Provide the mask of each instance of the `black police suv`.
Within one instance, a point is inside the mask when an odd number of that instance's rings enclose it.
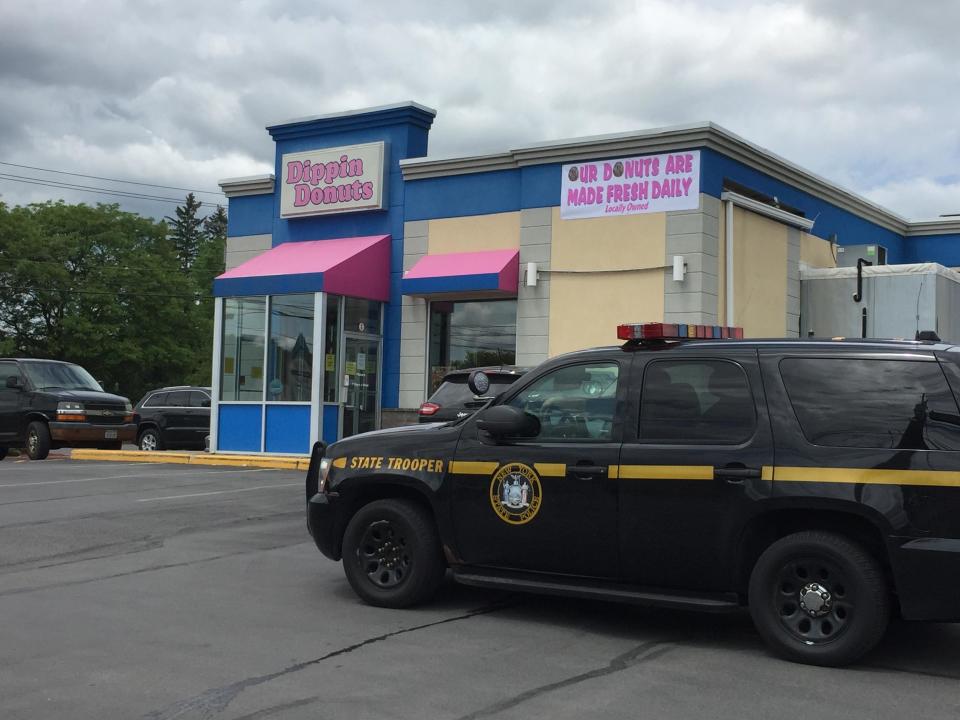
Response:
[[[210,388],[189,386],[173,386],[150,391],[137,403],[136,410],[139,416],[137,443],[142,451],[154,451],[168,449],[203,449],[209,432],[211,399]]]
[[[418,412],[419,422],[444,422],[466,417],[485,405],[489,398],[499,395],[524,374],[530,368],[511,366],[501,366],[485,368],[473,368],[450,371],[444,375],[438,388],[420,407]],[[479,369],[489,379],[489,386],[483,391],[484,395],[478,397],[468,386],[468,377]]]
[[[685,340],[689,335],[734,335],[723,329],[655,325],[621,326],[622,345],[557,356],[531,371],[485,408],[461,421],[374,432],[315,448],[306,482],[308,527],[321,553],[343,564],[348,581],[362,599],[377,606],[404,607],[430,598],[449,566],[456,581],[470,585],[719,612],[748,607],[760,635],[776,653],[798,662],[839,666],[857,660],[879,642],[892,615],[923,621],[960,621],[960,346],[928,342],[853,340]]]
[[[123,442],[132,442],[137,434],[133,407],[126,398],[104,392],[100,385],[88,372],[78,365],[52,360],[0,358],[0,459],[4,458],[11,448],[26,448],[28,456],[35,461],[46,458],[50,450],[63,447],[92,447],[106,449],[120,449]]]

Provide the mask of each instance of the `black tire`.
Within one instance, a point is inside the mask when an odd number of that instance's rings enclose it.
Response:
[[[39,421],[35,421],[28,424],[26,438],[27,438],[26,447],[28,457],[32,460],[41,460],[46,459],[51,448],[51,439],[48,426],[43,422]]]
[[[2,461],[8,454],[8,449],[4,447],[0,447],[0,461]]]
[[[445,566],[437,531],[432,516],[421,506],[406,499],[385,499],[372,502],[360,508],[348,523],[343,540],[343,566],[348,581],[359,597],[369,604],[382,607],[403,608],[423,602],[434,594],[444,578]]]
[[[142,451],[148,452],[154,450],[159,451],[164,449],[164,445],[162,437],[158,429],[153,427],[149,427],[140,432],[138,439],[138,448]],[[143,441],[146,437],[147,442]]]
[[[762,554],[752,572],[749,587],[749,605],[754,624],[767,645],[777,654],[790,661],[823,666],[842,666],[855,662],[876,646],[886,632],[891,610],[890,594],[882,568],[876,558],[859,544],[839,534],[821,531],[805,531],[785,537],[774,543]]]

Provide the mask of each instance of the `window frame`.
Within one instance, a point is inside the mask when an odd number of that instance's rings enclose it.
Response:
[[[635,368],[636,406],[634,419],[636,431],[635,444],[648,447],[674,447],[681,448],[704,447],[733,449],[748,446],[753,442],[761,428],[761,418],[757,405],[757,394],[753,386],[748,368],[734,357],[726,357],[713,354],[649,358],[639,367]],[[648,370],[656,363],[706,363],[708,362],[718,362],[731,364],[739,370],[746,384],[753,413],[753,424],[750,434],[736,442],[705,442],[701,439],[694,439],[684,442],[678,442],[674,440],[652,439],[645,439],[642,434],[642,415],[644,404],[644,385]],[[752,359],[756,359],[755,354]]]
[[[576,438],[543,438],[539,435],[535,437],[504,437],[502,442],[512,445],[556,445],[562,447],[582,444],[597,445],[622,444],[624,435],[623,407],[629,381],[630,361],[606,356],[593,359],[580,358],[546,368],[538,374],[529,373],[513,384],[503,395],[495,405],[509,405],[521,394],[544,378],[564,369],[577,366],[614,365],[617,369],[617,387],[614,397],[614,409],[611,421],[610,439]],[[474,418],[482,413],[475,413]]]
[[[950,373],[943,367],[944,363],[934,355],[868,354],[854,354],[786,354],[776,359],[775,368],[780,383],[783,389],[784,397],[789,406],[791,418],[795,422],[799,437],[805,445],[822,451],[841,452],[912,452],[960,452],[960,445],[956,449],[936,448],[904,448],[881,446],[824,444],[811,440],[807,433],[803,422],[798,414],[790,388],[782,370],[783,363],[788,361],[827,362],[891,362],[925,364],[938,369],[946,390],[945,396],[952,401],[960,415],[960,403],[950,379]]]

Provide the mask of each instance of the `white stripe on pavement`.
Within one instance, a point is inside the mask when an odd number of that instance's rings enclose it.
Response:
[[[301,487],[303,483],[288,483],[284,484],[276,484],[264,485],[240,489],[187,494],[150,498],[138,499],[137,502],[146,502],[198,497],[222,494],[245,492],[256,490],[271,488],[280,488],[297,486]]]
[[[148,474],[140,474],[105,476],[89,478],[72,479],[49,481],[4,484],[0,484],[0,488],[30,487],[57,484],[63,484],[87,482],[102,480],[140,478],[165,478],[188,477],[201,477],[209,475],[267,472],[268,468],[256,469],[225,471],[219,471],[188,473]]]

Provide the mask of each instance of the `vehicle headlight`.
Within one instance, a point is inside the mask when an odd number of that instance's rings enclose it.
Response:
[[[57,419],[61,421],[86,421],[86,416],[85,409],[83,403],[75,402],[65,401],[58,403],[57,410]]]
[[[323,494],[326,490],[326,486],[332,462],[330,458],[325,457],[320,460],[319,471],[318,492]]]
[[[129,402],[126,402],[124,407],[125,411],[125,413],[129,414],[133,412],[133,408],[132,404],[128,401]]]

